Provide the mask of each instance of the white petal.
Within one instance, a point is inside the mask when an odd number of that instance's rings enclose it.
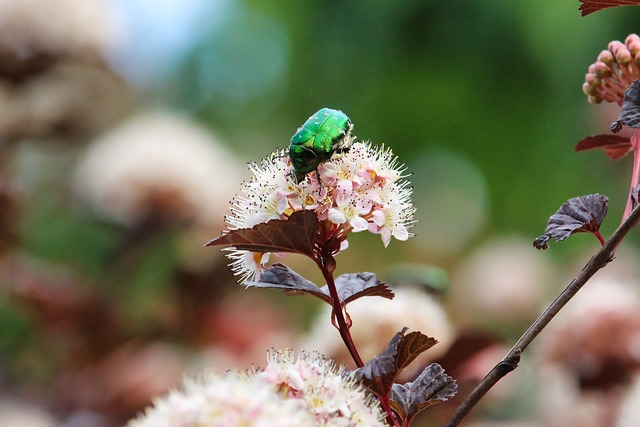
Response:
[[[353,187],[350,181],[341,180],[338,184],[335,190],[337,195],[335,197],[337,206],[343,206],[348,203],[350,198],[353,191]]]
[[[333,222],[335,224],[342,224],[346,223],[346,218],[343,212],[340,211],[334,208],[333,208],[329,210],[328,217],[329,221]]]
[[[286,371],[287,384],[291,387],[297,391],[304,390],[304,381],[300,374],[294,366],[290,366]]]
[[[358,232],[367,230],[369,225],[368,221],[363,218],[358,216],[350,220],[349,223],[353,229],[354,232]]]
[[[401,241],[405,241],[408,239],[409,235],[408,231],[405,226],[401,225],[395,227],[392,234],[396,239]]]
[[[377,210],[372,213],[373,222],[377,225],[382,227],[385,223],[385,219],[386,220],[384,212],[380,211],[381,210]]]
[[[391,231],[389,228],[385,227],[380,230],[380,233],[381,237],[384,247],[387,247],[389,244],[392,236]]]

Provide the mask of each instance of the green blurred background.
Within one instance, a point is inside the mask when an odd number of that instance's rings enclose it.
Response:
[[[222,133],[243,158],[254,159],[266,155],[274,146],[285,147],[292,131],[317,109],[324,106],[342,109],[353,119],[357,136],[392,147],[413,175],[419,220],[427,224],[418,227],[419,241],[434,256],[439,256],[430,236],[443,228],[455,234],[456,227],[468,231],[467,242],[482,234],[518,232],[534,236],[544,228],[544,221],[566,198],[600,191],[611,198],[611,217],[619,217],[625,197],[630,158],[616,164],[608,161],[598,152],[573,154],[573,145],[587,134],[605,133],[606,119],[594,120],[601,108],[589,105],[580,88],[587,68],[610,40],[622,39],[635,30],[638,11],[632,8],[611,9],[583,18],[576,11],[576,2],[539,1],[526,3],[503,1],[453,1],[441,2],[413,1],[372,5],[364,2],[249,2],[235,5],[226,22],[194,49],[177,72],[164,99],[195,114],[198,119]],[[449,197],[438,189],[450,185],[457,187],[463,198]],[[617,221],[609,220],[609,230]],[[479,223],[476,228],[464,222]]]
[[[245,165],[287,145],[296,128],[321,106],[341,109],[353,120],[357,137],[392,148],[411,175],[417,211],[416,238],[383,247],[378,236],[355,235],[338,261],[338,272],[376,271],[384,278],[398,262],[434,267],[426,281],[438,289],[469,255],[494,238],[510,236],[530,242],[544,231],[547,219],[567,198],[592,193],[607,194],[611,207],[603,228],[605,236],[614,230],[625,206],[632,159],[613,162],[597,151],[574,154],[573,147],[585,135],[606,133],[618,107],[589,105],[581,88],[587,68],[608,42],[638,31],[639,8],[615,8],[581,18],[578,0],[496,1],[466,0],[392,2],[191,0],[180,2],[115,0],[101,3],[93,19],[109,18],[101,59],[52,46],[51,34],[60,35],[60,44],[72,47],[83,34],[66,34],[51,23],[24,27],[22,51],[17,53],[9,32],[0,32],[3,41],[1,103],[5,122],[0,120],[2,179],[0,214],[2,265],[0,279],[0,393],[23,402],[34,402],[56,420],[87,420],[84,425],[118,425],[148,403],[149,396],[162,388],[114,384],[111,398],[86,397],[103,389],[113,371],[147,366],[147,347],[156,342],[169,343],[177,372],[218,363],[221,370],[234,357],[202,359],[203,348],[226,347],[241,355],[262,332],[255,325],[302,334],[319,308],[310,298],[289,299],[266,291],[244,291],[235,284],[221,253],[201,245],[220,234],[228,202],[248,174]],[[237,176],[215,172],[191,188],[220,188],[209,223],[183,213],[182,194],[151,193],[135,220],[115,218],[78,188],[78,169],[86,152],[113,129],[148,111],[179,116],[210,137],[237,166]],[[579,235],[545,253],[531,252],[557,268],[583,261],[599,246],[593,236]],[[535,317],[536,311],[512,322],[477,319],[477,325],[499,339],[513,339]],[[66,95],[49,102],[54,113],[38,117],[36,103],[18,108],[37,82],[37,91],[61,91]],[[78,93],[53,85],[67,75],[65,67],[88,67],[67,81]],[[547,302],[577,267],[554,275]],[[73,14],[73,1],[62,2],[49,12],[68,17]],[[294,268],[318,280],[320,276],[303,260],[293,259]],[[461,310],[454,296],[444,300],[455,324]],[[117,169],[117,155],[97,167],[101,174]],[[84,92],[84,76],[96,72],[102,75]],[[79,20],[89,33],[98,25],[85,17]],[[39,0],[22,6],[38,15]],[[640,239],[634,232],[624,244],[630,247]],[[10,2],[2,7],[9,21],[12,11]],[[259,312],[271,304],[277,314]]]

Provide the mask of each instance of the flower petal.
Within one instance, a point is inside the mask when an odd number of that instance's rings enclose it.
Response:
[[[350,226],[354,229],[351,231],[358,232],[368,230],[368,228],[369,224],[367,220],[359,216],[350,220],[349,222]]]
[[[333,208],[329,210],[328,215],[328,219],[335,224],[343,224],[347,222],[346,216],[345,216],[343,212],[337,209]]]

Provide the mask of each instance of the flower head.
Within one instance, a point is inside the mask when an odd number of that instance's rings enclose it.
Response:
[[[634,80],[639,79],[638,70],[640,63],[640,37],[635,34],[630,34],[623,43],[619,41],[610,42],[607,49],[602,51],[598,56],[596,62],[589,66],[583,86],[583,90],[591,104],[597,104],[603,101],[610,102],[616,102],[622,106],[624,93]]]
[[[271,350],[268,355],[269,364],[258,376],[269,383],[274,385],[283,393],[290,398],[299,399],[303,401],[307,410],[313,414],[316,425],[331,426],[384,426],[383,416],[376,400],[366,396],[364,389],[357,384],[353,376],[341,368],[337,369],[333,361],[324,358],[317,353],[310,353],[302,352],[296,357],[292,350],[281,351]]]
[[[109,3],[102,0],[84,0],[79,2],[72,0],[59,0],[55,2],[39,0],[25,0],[17,2],[0,1],[0,52],[12,59],[5,58],[0,68],[1,73],[7,72],[17,62],[23,67],[27,67],[27,63],[40,55],[50,58],[68,57],[94,59],[102,57],[105,51],[116,46],[121,30],[112,16]]]
[[[231,372],[224,376],[209,373],[197,380],[187,380],[183,389],[174,391],[159,399],[137,419],[130,422],[128,427],[165,427],[272,426],[382,427],[386,425],[377,401],[366,395],[364,389],[356,383],[352,376],[315,353],[302,353],[297,356],[289,349],[283,352],[272,350],[268,356],[269,363],[266,369],[243,374]]]
[[[173,391],[154,402],[154,406],[147,409],[144,414],[129,422],[128,427],[197,427],[240,426],[247,425],[268,427],[277,425],[285,427],[314,426],[313,419],[305,410],[300,401],[282,399],[271,386],[254,378],[234,373],[221,376],[209,373],[196,380],[186,380],[183,389]]]
[[[627,281],[605,276],[594,281],[577,295],[571,305],[562,311],[543,337],[538,348],[540,360],[543,364],[560,366],[568,369],[582,389],[603,390],[628,382],[640,369],[640,296],[636,290],[637,281]]]
[[[208,132],[180,116],[158,112],[144,114],[133,118],[101,137],[89,147],[79,163],[75,180],[75,188],[79,197],[91,204],[97,212],[114,221],[129,226],[134,226],[153,216],[160,217],[174,221],[191,221],[197,224],[211,225],[211,218],[219,218],[226,208],[225,200],[232,196],[222,178],[231,179],[239,175],[239,168],[235,158],[216,140]]]
[[[310,172],[303,181],[298,183],[285,150],[279,150],[258,163],[250,163],[249,168],[253,175],[249,180],[242,183],[240,194],[234,198],[230,214],[225,217],[229,230],[248,228],[273,219],[286,219],[294,212],[304,210],[314,211],[321,222],[325,240],[338,241],[334,254],[344,250],[348,245],[346,239],[350,232],[368,231],[380,235],[385,246],[389,244],[392,237],[398,240],[405,240],[412,235],[409,230],[414,223],[413,217],[415,208],[410,198],[412,190],[403,173],[405,168],[400,165],[390,149],[374,147],[369,142],[354,142],[346,152],[335,155],[330,161],[319,165],[317,175]],[[229,254],[235,274],[240,276],[240,283],[256,279],[268,260],[268,254],[256,254],[231,248]]]

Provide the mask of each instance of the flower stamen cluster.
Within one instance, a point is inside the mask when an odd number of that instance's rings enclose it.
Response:
[[[399,240],[406,240],[412,235],[408,230],[414,223],[413,217],[415,208],[410,198],[412,189],[404,174],[405,170],[390,149],[374,147],[368,142],[354,142],[347,151],[334,155],[330,161],[318,166],[318,176],[314,173],[307,174],[306,179],[298,183],[285,150],[280,150],[263,159],[260,164],[252,163],[248,167],[254,176],[241,184],[241,193],[234,198],[230,214],[224,217],[229,230],[248,228],[274,219],[285,220],[294,212],[308,210],[315,212],[320,223],[319,241],[330,242],[332,246],[323,248],[333,256],[348,247],[347,236],[352,232],[368,231],[380,235],[385,248],[393,237]],[[231,266],[242,283],[256,279],[268,260],[270,254],[257,254],[229,247],[230,252],[227,256],[232,260]]]
[[[307,410],[313,414],[316,425],[373,426],[382,426],[386,425],[383,421],[384,417],[377,400],[370,395],[366,395],[365,390],[356,381],[353,374],[341,368],[338,369],[333,361],[325,358],[316,353],[301,352],[296,356],[292,350],[279,351],[271,350],[268,354],[269,365],[257,375],[267,382],[276,386],[278,390],[290,399],[299,399],[304,402]]]
[[[588,101],[593,104],[598,104],[603,101],[610,102],[615,102],[622,106],[624,93],[634,80],[639,79],[640,55],[640,36],[631,33],[622,44],[620,41],[613,41],[609,43],[607,50],[603,50],[597,57],[597,61],[589,66],[583,86],[583,91],[588,97]]]
[[[183,388],[171,391],[165,396],[155,400],[154,404],[136,419],[129,422],[128,427],[199,427],[228,426],[233,427],[250,426],[313,427],[317,426],[336,427],[385,427],[384,417],[377,400],[366,394],[364,388],[357,384],[353,376],[342,369],[337,369],[334,363],[321,357],[316,353],[302,353],[297,356],[290,350],[281,351],[271,350],[268,356],[269,364],[265,370],[256,369],[247,373],[229,372],[224,377],[209,373],[195,380],[186,380]]]

